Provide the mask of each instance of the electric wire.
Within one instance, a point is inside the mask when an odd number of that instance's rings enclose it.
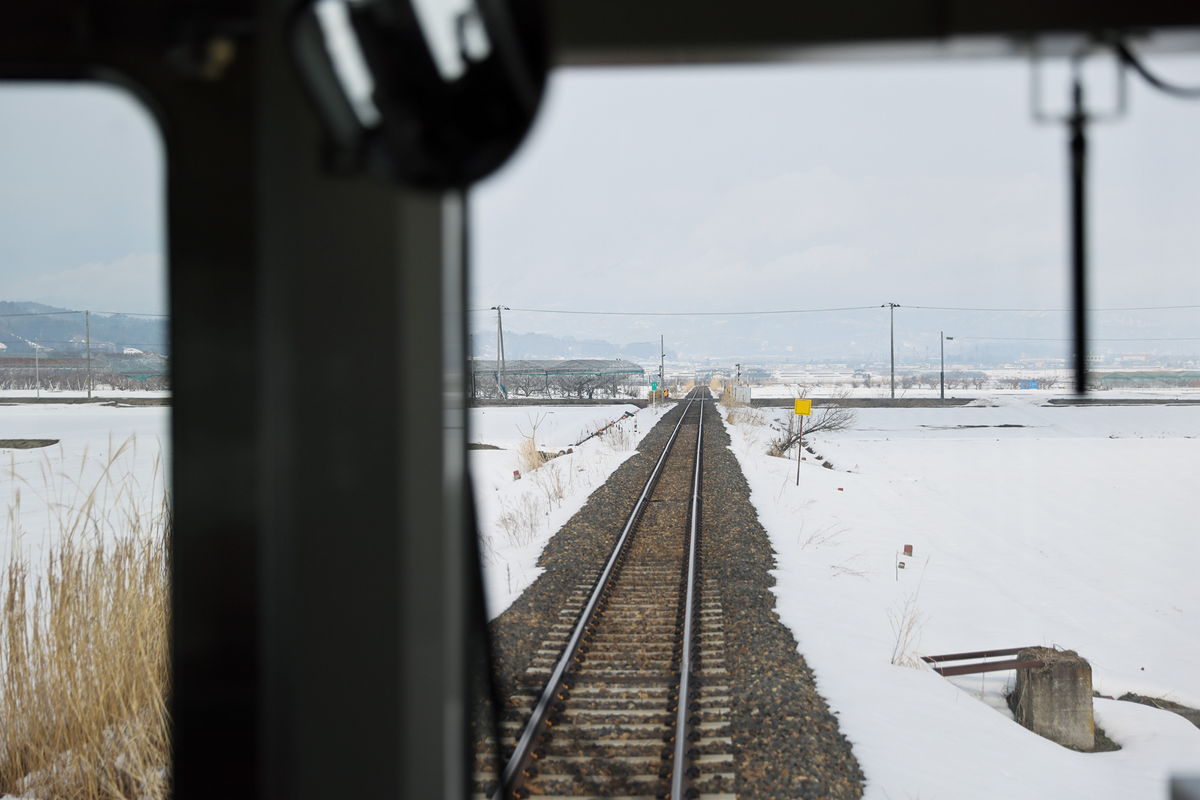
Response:
[[[825,308],[772,310],[758,311],[752,310],[730,311],[616,311],[515,308],[508,309],[515,312],[554,314],[616,316],[746,316],[838,312],[864,310],[879,308],[879,304],[860,306]]]
[[[524,308],[513,307],[504,309],[516,312],[568,315],[625,316],[739,316],[778,315],[812,313],[830,313],[869,310],[888,307],[888,303],[839,307],[800,309],[719,311],[626,311]],[[897,308],[919,310],[1013,313],[1068,313],[1071,309],[1059,308],[975,307],[937,306],[896,304]],[[1088,308],[1093,312],[1162,311],[1171,310],[1191,310],[1200,309],[1200,304],[1183,304],[1178,305],[1112,307]],[[468,309],[469,313],[492,312],[493,308]]]
[[[1200,86],[1182,86],[1170,83],[1151,72],[1139,58],[1134,54],[1125,41],[1118,39],[1114,44],[1114,48],[1122,61],[1133,69],[1151,86],[1169,95],[1187,99],[1200,99]]]
[[[1058,308],[1013,308],[991,307],[956,307],[909,305],[902,305],[898,307],[910,309],[952,311],[1016,313],[1068,313],[1072,309]],[[1188,305],[1154,306],[1122,307],[1107,307],[1089,308],[1088,311],[1097,312],[1144,311],[1179,310],[1200,309],[1200,304]]]
[[[1007,337],[985,336],[970,336],[956,335],[954,339],[971,340],[1012,341],[1071,342],[1075,340],[1068,338],[1040,337]],[[1148,337],[1126,338],[1111,338],[1089,337],[1090,341],[1099,342],[1159,342],[1182,341],[1200,341],[1200,337]]]

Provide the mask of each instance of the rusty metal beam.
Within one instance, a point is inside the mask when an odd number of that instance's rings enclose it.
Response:
[[[922,656],[922,660],[928,663],[963,660],[978,658],[985,658],[1018,654],[1021,650],[1030,649],[1029,647],[1017,647],[1019,648],[997,649],[940,655]]]
[[[1044,666],[1044,662],[1037,660],[1020,660],[1014,659],[1009,661],[987,662],[945,667],[933,667],[934,671],[945,677],[960,675],[1019,669],[1033,668]]]

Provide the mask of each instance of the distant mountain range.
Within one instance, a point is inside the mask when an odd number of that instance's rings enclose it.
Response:
[[[10,356],[27,356],[38,350],[43,357],[77,354],[86,350],[89,324],[92,353],[120,353],[129,350],[168,355],[168,318],[92,312],[85,320],[85,312],[30,302],[0,301],[0,354]]]
[[[505,355],[507,359],[558,359],[597,358],[614,359],[619,358],[632,361],[656,361],[659,357],[659,342],[637,342],[621,345],[600,339],[579,339],[536,333],[524,333],[506,332],[504,337]],[[470,352],[474,358],[496,357],[496,336],[494,332],[488,333],[481,332],[470,335]],[[675,353],[669,349],[666,355],[667,359],[675,359]]]
[[[665,334],[668,359],[694,362],[795,363],[834,361],[871,370],[889,361],[893,333],[887,308],[872,307],[824,313],[650,317],[580,316],[549,320],[538,334],[505,329],[506,354],[511,358],[623,358],[644,363],[658,361],[658,332]],[[1069,314],[1062,312],[1017,312],[899,306],[894,313],[894,346],[897,366],[936,370],[941,362],[943,332],[947,368],[991,368],[1016,363],[1067,361],[1072,351]],[[1127,361],[1165,367],[1193,367],[1200,359],[1200,308],[1162,311],[1093,312],[1091,353],[1100,363],[1117,364]],[[474,356],[495,356],[495,329],[479,326],[470,339]],[[648,337],[652,340],[618,344],[622,339]]]

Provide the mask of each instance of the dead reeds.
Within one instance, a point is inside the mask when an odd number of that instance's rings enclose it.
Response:
[[[156,479],[153,487],[139,486],[131,471],[118,474],[132,448],[131,440],[111,451],[100,478],[78,496],[75,502],[62,504],[62,489],[51,517],[54,521],[40,558],[23,551],[18,512],[9,514],[12,553],[0,576],[0,793],[43,799],[68,798],[83,800],[161,798],[168,794],[169,722],[166,702],[169,677],[167,539],[171,519],[165,491]]]

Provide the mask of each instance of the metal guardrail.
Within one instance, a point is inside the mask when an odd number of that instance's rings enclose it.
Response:
[[[1034,659],[1014,659],[1006,661],[993,661],[979,660],[1003,656],[1018,655],[1021,651],[1031,649],[1028,647],[966,652],[929,656],[921,656],[921,660],[932,665],[934,671],[946,677],[969,674],[976,674],[1014,669],[1021,669],[1041,667],[1045,665],[1042,661]],[[944,662],[973,660],[975,663],[952,666],[936,666]]]

